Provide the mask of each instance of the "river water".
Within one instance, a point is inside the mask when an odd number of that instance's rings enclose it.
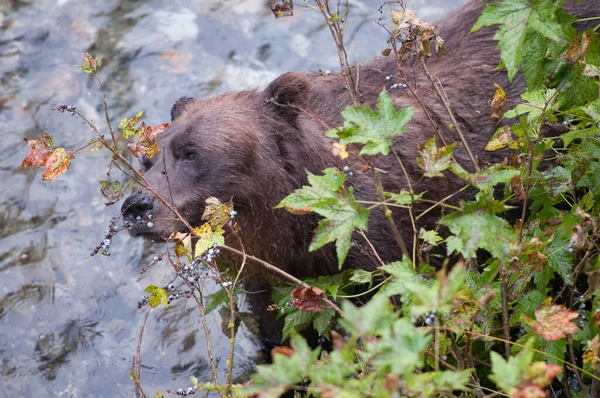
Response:
[[[57,145],[73,149],[84,146],[92,137],[91,131],[76,118],[50,110],[59,103],[74,105],[103,130],[102,97],[94,80],[76,68],[86,51],[103,60],[101,76],[105,84],[113,121],[145,111],[144,120],[150,125],[168,122],[171,105],[181,96],[203,97],[250,87],[262,87],[285,71],[337,70],[337,52],[321,15],[297,5],[294,17],[275,20],[265,0],[132,1],[128,0],[81,1],[59,0],[0,0],[0,397],[130,397],[134,395],[129,373],[144,312],[136,307],[149,284],[163,286],[173,273],[167,263],[160,263],[141,276],[139,270],[150,262],[156,248],[144,241],[120,234],[115,237],[110,257],[89,254],[100,243],[113,215],[118,215],[120,204],[106,208],[97,181],[103,179],[111,158],[104,152],[77,155],[67,173],[51,183],[40,180],[42,171],[18,168],[28,150],[22,138],[38,138],[45,132],[55,137]],[[141,379],[146,394],[189,387],[191,374],[206,383],[211,379],[203,331],[194,302],[180,299],[170,306],[152,311],[144,332]],[[354,1],[346,32],[350,59],[367,60],[385,49],[385,33],[375,22],[381,1]],[[243,326],[237,334],[235,379],[244,380],[257,362],[258,340]],[[223,381],[230,341],[221,331],[221,317],[217,310],[208,315],[212,346],[219,363],[220,377]],[[417,14],[432,22],[465,0],[417,0]],[[217,287],[208,285],[207,295]]]

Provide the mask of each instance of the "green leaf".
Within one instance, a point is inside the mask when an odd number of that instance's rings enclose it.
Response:
[[[311,324],[316,313],[298,310],[292,310],[290,313],[286,314],[284,324],[282,335],[282,341],[284,341],[293,333],[297,331],[301,331]]]
[[[514,230],[508,222],[493,213],[499,210],[497,201],[486,201],[478,194],[479,201],[475,202],[468,202],[462,211],[457,211],[441,219],[440,223],[448,227],[453,235],[446,239],[448,254],[455,252],[461,254],[468,259],[475,256],[477,249],[485,249],[495,257],[506,261],[510,258],[511,251],[517,243],[516,234]],[[500,205],[500,209],[504,206]]]
[[[387,297],[389,297],[400,294],[402,295],[403,308],[404,307],[408,308],[409,304],[407,301],[409,291],[406,287],[406,283],[418,277],[411,261],[404,256],[402,261],[394,262],[381,266],[379,269],[393,276],[393,277],[389,282],[385,284],[379,293]]]
[[[313,322],[313,326],[316,331],[322,336],[327,336],[327,332],[331,329],[331,322],[335,319],[336,315],[335,311],[330,308],[325,308],[314,316]]]
[[[510,167],[499,164],[492,165],[487,169],[479,172],[469,173],[456,164],[452,164],[452,170],[455,174],[464,179],[479,190],[484,191],[493,189],[497,184],[509,182],[514,177],[520,174],[520,171]]]
[[[506,118],[514,118],[521,115],[527,115],[527,121],[534,126],[538,126],[541,122],[543,118],[549,118],[544,121],[552,122],[557,120],[553,113],[558,107],[556,99],[557,98],[555,89],[543,90],[544,89],[531,92],[527,91],[520,96],[525,102],[517,105],[514,109],[507,111],[504,116]]]
[[[124,195],[119,181],[115,180],[99,180],[101,187],[101,192],[108,202],[104,204],[108,206],[113,204],[117,202],[122,199]]]
[[[128,139],[131,137],[137,135],[138,129],[136,126],[139,120],[142,116],[144,112],[139,112],[133,117],[129,119],[122,119],[118,126],[122,131],[121,133],[124,138]]]
[[[252,376],[253,384],[247,387],[236,388],[236,392],[244,396],[249,396],[259,392],[260,397],[269,398],[273,398],[278,397],[291,386],[300,384],[309,371],[311,364],[319,358],[320,349],[312,350],[301,336],[294,335],[291,340],[291,346],[293,350],[293,354],[288,356],[281,354],[275,354],[272,365],[258,365],[256,368],[256,373]]]
[[[372,362],[380,372],[385,373],[391,372],[400,375],[410,375],[416,368],[420,368],[424,366],[424,352],[431,341],[432,337],[429,330],[416,328],[407,318],[399,318],[389,327],[383,327],[379,329],[381,337],[378,339],[366,339],[364,343],[365,345],[365,352],[361,355],[366,358],[373,358]]]
[[[386,92],[385,87],[379,95],[377,103],[377,112],[367,106],[349,105],[341,112],[345,122],[342,129],[333,129],[327,132],[326,136],[340,139],[340,143],[345,145],[355,143],[364,144],[360,152],[361,155],[374,155],[381,154],[388,155],[391,144],[391,138],[402,135],[405,131],[405,126],[412,117],[415,108],[410,107],[396,112],[392,99]]]
[[[224,303],[228,303],[228,296],[227,289],[221,288],[220,290],[214,293],[207,297],[208,301],[205,308],[205,313],[207,314],[214,310],[220,305]]]
[[[447,275],[444,270],[438,272],[433,284],[420,280],[416,278],[406,282],[406,289],[410,292],[412,305],[410,311],[411,315],[421,315],[434,310],[439,313],[446,314],[450,312],[454,307],[458,293],[462,290],[465,285],[466,269],[463,264],[456,264]]]
[[[393,322],[398,318],[394,312],[391,304],[387,298],[380,295],[376,295],[365,305],[361,307],[357,307],[350,302],[343,302],[342,309],[346,316],[340,320],[340,324],[355,337],[366,336],[374,336],[379,334],[381,330],[391,326]]]
[[[309,250],[314,251],[328,243],[335,241],[339,266],[341,267],[351,246],[351,240],[352,234],[356,228],[367,230],[370,211],[361,207],[355,200],[352,187],[345,189],[343,185],[345,181],[345,174],[329,167],[323,176],[317,176],[309,173],[308,180],[311,185],[302,187],[282,200],[277,206],[279,208],[283,207],[290,212],[298,214],[304,214],[312,211],[325,218],[319,222]]]
[[[498,42],[498,46],[503,64],[506,68],[511,82],[518,71],[522,60],[529,58],[528,41],[531,37],[538,35],[544,38],[559,42],[564,34],[563,27],[558,21],[557,14],[560,8],[550,0],[540,0],[536,1],[524,0],[507,0],[498,3],[488,4],[470,32],[474,32],[485,26],[501,25],[494,37]],[[533,49],[534,55],[536,50],[539,55],[539,50]]]
[[[417,160],[418,165],[425,171],[424,176],[429,177],[444,177],[441,172],[449,168],[452,162],[452,156],[456,143],[454,143],[446,147],[438,148],[435,141],[435,136],[426,143]]]
[[[219,228],[214,231],[209,223],[206,223],[201,226],[193,229],[192,234],[198,238],[194,248],[194,252],[195,256],[199,256],[211,249],[214,245],[221,246],[225,245],[224,234],[224,230]]]
[[[526,344],[526,346],[515,356],[511,356],[507,362],[499,353],[491,352],[492,375],[488,377],[493,381],[503,390],[510,393],[520,382],[522,376],[529,368],[533,358],[532,344],[534,340],[530,339]]]
[[[162,303],[166,307],[168,307],[168,295],[166,290],[158,287],[154,285],[150,285],[144,290],[150,294],[149,303],[153,309],[157,307]]]
[[[410,205],[415,202],[421,199],[426,192],[422,192],[418,194],[411,193],[405,190],[401,190],[401,192],[397,194],[386,192],[383,194],[387,197],[391,198],[396,204],[403,205]]]
[[[360,284],[371,284],[373,279],[373,275],[372,272],[360,269],[355,269],[357,270],[353,270],[352,275],[350,278],[350,281]]]

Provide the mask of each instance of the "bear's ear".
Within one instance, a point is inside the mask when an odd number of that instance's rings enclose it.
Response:
[[[171,122],[172,122],[176,119],[185,111],[187,107],[195,101],[195,99],[191,97],[181,97],[176,101],[171,110]]]
[[[263,105],[274,111],[282,118],[291,124],[295,123],[298,115],[307,101],[310,93],[310,80],[304,75],[296,73],[286,73],[270,83],[263,93]]]

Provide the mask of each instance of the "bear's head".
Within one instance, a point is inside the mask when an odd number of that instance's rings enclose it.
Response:
[[[276,203],[305,182],[306,169],[310,169],[310,152],[314,151],[313,143],[306,144],[307,133],[298,118],[310,93],[310,81],[306,76],[288,73],[275,80],[262,92],[252,90],[221,95],[204,100],[197,100],[187,97],[178,100],[171,110],[172,124],[158,139],[160,151],[155,157],[142,159],[143,172],[151,188],[140,188],[125,201],[122,207],[125,220],[131,224],[130,233],[153,239],[166,239],[174,231],[183,229],[183,225],[163,201],[169,202],[193,227],[201,224],[206,198],[215,197],[222,202],[232,200],[238,215],[252,217],[256,225],[269,222],[263,218],[281,210],[273,210]]]

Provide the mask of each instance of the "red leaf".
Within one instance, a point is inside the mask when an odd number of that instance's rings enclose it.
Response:
[[[43,138],[36,140],[29,140],[25,137],[24,139],[27,144],[31,149],[26,155],[20,167],[22,168],[31,167],[33,168],[38,167],[43,167],[47,164],[54,141],[53,137],[45,133],[44,134]]]
[[[325,293],[321,289],[314,287],[308,287],[306,288],[298,288],[294,290],[291,294],[293,299],[291,303],[294,307],[303,311],[312,312],[320,312],[322,309],[320,302],[322,298],[325,298]]]

